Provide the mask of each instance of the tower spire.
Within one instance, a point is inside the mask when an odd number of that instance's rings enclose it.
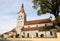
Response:
[[[22,9],[24,7],[22,3]]]
[[[20,13],[25,13],[24,10],[24,8],[23,3],[19,12]]]

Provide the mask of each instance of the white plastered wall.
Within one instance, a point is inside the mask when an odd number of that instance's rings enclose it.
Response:
[[[22,31],[22,34],[24,32],[25,33],[25,37],[27,37],[27,33],[29,33],[29,37],[32,37],[33,34],[33,37],[36,37],[36,33],[38,33],[38,37],[42,37],[39,35],[43,34],[45,38],[46,37],[55,37],[55,32],[53,30],[52,33],[54,35],[50,35],[50,31],[40,31],[37,30],[33,31]]]

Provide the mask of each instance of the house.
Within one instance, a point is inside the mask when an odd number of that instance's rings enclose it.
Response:
[[[8,38],[9,34],[9,32],[6,32],[3,34],[4,38]]]
[[[6,32],[2,35],[4,35],[4,38],[15,38],[16,34],[16,32],[15,27],[14,29],[10,30],[12,31]]]

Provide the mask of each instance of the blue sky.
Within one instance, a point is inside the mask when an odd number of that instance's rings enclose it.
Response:
[[[16,27],[17,19],[17,14],[19,11],[21,7],[22,2],[24,5],[25,12],[27,16],[27,20],[34,20],[38,19],[47,18],[51,15],[53,18],[54,20],[54,16],[50,14],[47,13],[47,14],[39,16],[37,15],[37,11],[31,7],[33,6],[32,0],[0,0],[0,34],[6,32],[10,31],[11,30]]]

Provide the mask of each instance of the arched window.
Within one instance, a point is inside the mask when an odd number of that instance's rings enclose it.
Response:
[[[22,17],[22,16],[21,15],[21,17]]]
[[[27,37],[29,38],[29,33],[27,33]]]
[[[22,36],[24,39],[25,35],[25,34],[24,31]]]
[[[20,16],[19,17],[20,19]]]
[[[45,27],[47,27],[47,24],[45,24]]]
[[[36,37],[38,37],[38,33],[36,33]]]
[[[53,35],[52,31],[50,31],[50,35]]]
[[[38,27],[38,25],[35,26]]]

